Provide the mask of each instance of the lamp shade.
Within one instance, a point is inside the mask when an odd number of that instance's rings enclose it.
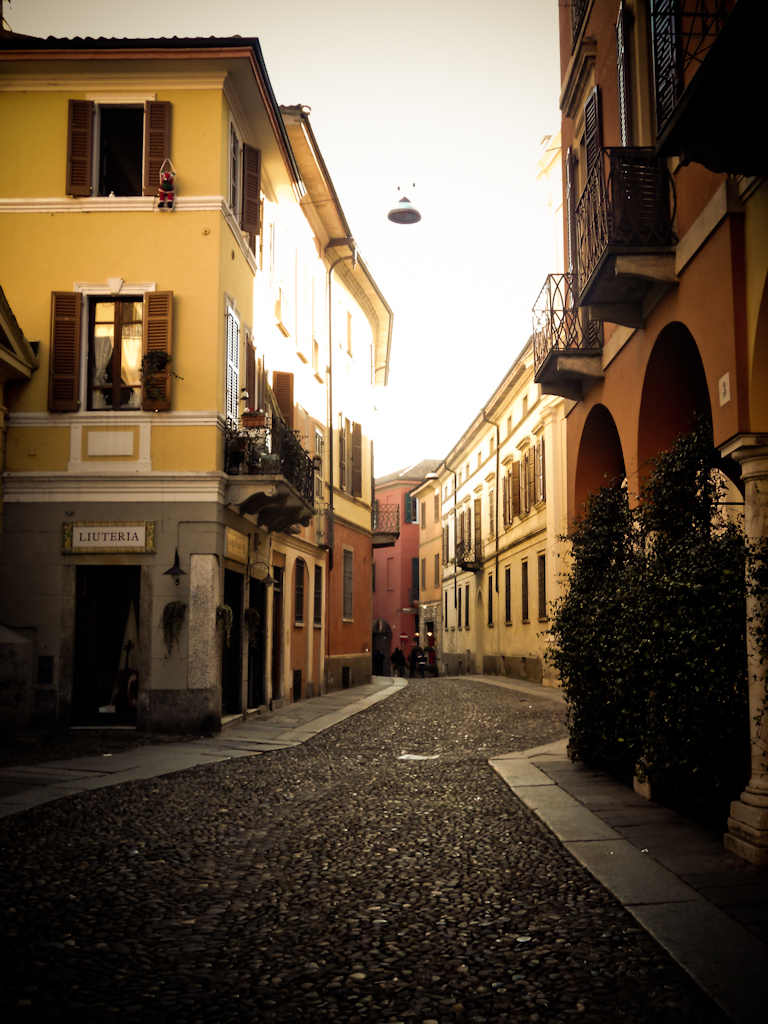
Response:
[[[388,219],[393,222],[399,224],[411,224],[418,223],[421,219],[421,214],[411,203],[407,197],[403,197],[394,208],[389,211],[388,215]]]

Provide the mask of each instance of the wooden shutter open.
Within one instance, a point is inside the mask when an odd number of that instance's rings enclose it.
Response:
[[[92,180],[91,176],[92,164],[93,124],[94,106],[92,101],[70,100],[68,118],[67,162],[66,175],[66,194],[78,197],[90,196],[92,192]]]
[[[630,146],[632,133],[629,54],[627,37],[629,25],[625,0],[620,0],[616,24],[617,70],[618,84],[619,116],[622,148]]]
[[[573,275],[572,288],[576,289],[576,282],[575,277],[577,270],[577,242],[575,212],[575,183],[576,163],[573,151],[569,146],[565,158],[565,194],[567,238],[568,272]]]
[[[172,354],[172,328],[173,292],[146,293],[143,306],[143,356],[156,352],[166,352],[170,358]],[[142,408],[146,411],[165,411],[171,408],[171,384],[172,378],[170,364],[144,382]]]
[[[352,427],[352,496],[362,497],[362,429],[360,424],[353,422]]]
[[[479,562],[482,555],[482,534],[481,530],[482,510],[481,499],[477,497],[474,501],[474,533],[475,561]]]
[[[256,411],[259,407],[259,403],[257,391],[256,354],[251,339],[247,335],[245,350],[245,388],[248,394],[248,398],[246,402],[246,407]]]
[[[586,101],[584,108],[584,121],[585,129],[584,142],[587,166],[586,171],[588,177],[599,157],[602,144],[599,86],[595,86]]]
[[[260,235],[261,231],[260,217],[261,167],[261,150],[243,143],[243,177],[242,200],[242,213],[241,226],[243,231],[253,235]]]
[[[273,371],[273,392],[280,412],[289,430],[294,430],[294,374],[289,372]]]
[[[540,500],[546,500],[546,472],[545,449],[545,439],[542,437],[539,442],[540,451],[539,458],[540,490]]]
[[[526,457],[527,483],[526,510],[527,512],[535,502],[535,448],[530,447]]]
[[[515,463],[511,474],[512,488],[512,517],[519,517],[521,512],[520,489],[520,478],[519,463]]]
[[[158,191],[160,170],[164,161],[170,157],[170,116],[171,104],[167,101],[147,101],[145,105],[143,191],[144,196],[154,196]]]
[[[351,490],[352,474],[352,464],[351,425],[349,420],[345,417],[344,422],[344,435],[345,439],[344,460],[344,471],[345,487]]]
[[[540,450],[537,442],[533,449],[533,458],[534,468],[533,472],[534,478],[534,486],[532,502],[534,504],[540,500],[539,485],[539,458]]]
[[[80,405],[79,396],[80,343],[81,327],[82,297],[80,293],[53,292],[52,297],[51,334],[48,410],[58,412],[78,411]]]

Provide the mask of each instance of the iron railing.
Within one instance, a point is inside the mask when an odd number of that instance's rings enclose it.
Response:
[[[571,0],[572,41],[572,48],[575,46],[582,24],[589,0]]]
[[[456,563],[461,568],[473,568],[480,565],[482,560],[482,543],[476,540],[472,542],[459,540],[456,545]]]
[[[241,474],[264,476],[282,475],[305,502],[314,509],[315,491],[314,469],[312,460],[302,446],[297,432],[289,430],[279,418],[272,416],[265,419],[265,426],[251,429],[237,429],[227,428],[225,439],[225,472],[230,475]]]
[[[664,160],[656,156],[651,148],[612,148],[603,149],[590,174],[583,194],[576,210],[578,273],[578,291],[582,294],[608,245],[635,249],[675,245],[676,239],[672,228],[673,216],[671,179]]]
[[[372,532],[375,534],[399,534],[400,530],[399,517],[400,508],[399,504],[383,504],[378,501],[374,501],[371,508],[372,520]]]
[[[734,0],[651,0],[651,18],[657,129],[657,138],[664,132],[685,89],[703,61],[734,7]]]
[[[587,310],[578,308],[575,275],[567,273],[548,275],[533,307],[533,332],[535,372],[540,369],[550,352],[554,350],[579,350],[602,347],[603,339],[602,324],[588,319]]]

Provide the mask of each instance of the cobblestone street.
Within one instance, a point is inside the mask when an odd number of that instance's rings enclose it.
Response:
[[[415,681],[386,700],[298,746],[80,794],[0,820],[2,859],[2,1019],[161,1022],[215,1024],[232,1021],[454,1024],[493,1022],[724,1022],[729,1020],[500,780],[487,761],[506,752],[536,747],[566,735],[563,704],[475,681]]]

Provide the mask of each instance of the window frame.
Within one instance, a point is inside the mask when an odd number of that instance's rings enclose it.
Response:
[[[342,621],[348,622],[354,621],[354,550],[345,546],[342,550]]]
[[[305,624],[304,603],[305,592],[306,588],[305,583],[305,572],[306,564],[303,559],[299,558],[294,562],[294,627],[299,627],[303,628]]]
[[[313,595],[313,628],[322,628],[322,609],[323,587],[323,567],[320,565],[314,565]]]

